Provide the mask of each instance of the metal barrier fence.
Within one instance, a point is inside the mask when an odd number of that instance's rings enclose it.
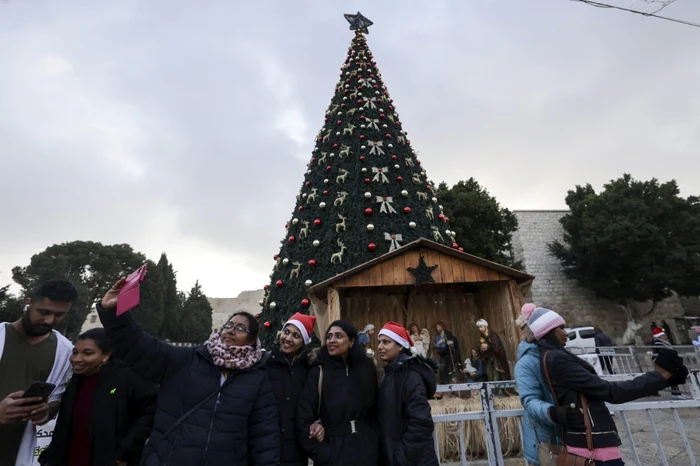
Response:
[[[445,385],[438,386],[438,392],[445,394],[457,392],[479,393],[480,409],[475,411],[432,415],[436,426],[433,436],[434,444],[441,465],[462,465],[473,464],[504,465],[527,464],[522,455],[522,425],[523,409],[497,409],[494,392],[500,389],[517,388],[516,381]],[[686,385],[691,396],[690,400],[669,400],[667,395],[663,394],[661,400],[646,401],[649,399],[618,405],[608,405],[620,432],[624,462],[644,466],[659,464],[664,466],[675,465],[697,466],[696,456],[700,456],[700,444],[696,432],[700,430],[700,370],[692,370]],[[504,422],[517,420],[520,447],[518,454],[504,454],[504,445],[501,437]],[[455,431],[459,441],[459,452],[448,456],[440,447],[441,443],[438,437],[438,427],[441,423]],[[465,431],[469,429],[470,423],[477,423],[484,429],[485,455],[471,453],[467,442],[474,442],[474,437],[466,438]],[[626,374],[602,377],[610,381],[629,380],[640,374]],[[688,430],[682,419],[691,425]],[[686,430],[692,433],[693,437],[689,438]]]

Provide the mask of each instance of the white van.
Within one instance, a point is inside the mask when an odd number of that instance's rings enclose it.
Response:
[[[574,354],[590,354],[596,352],[596,346],[594,337],[596,332],[593,327],[576,327],[564,329],[568,335],[568,340],[565,348]]]

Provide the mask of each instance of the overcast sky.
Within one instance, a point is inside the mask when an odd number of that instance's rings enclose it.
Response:
[[[368,40],[408,134],[431,180],[452,183],[473,176],[510,209],[563,209],[566,190],[588,181],[596,187],[626,171],[638,178],[676,179],[685,194],[700,193],[700,29],[564,0],[342,1],[234,1],[124,0],[117,1],[0,0],[0,286],[11,282],[10,269],[52,244],[75,240],[128,243],[154,260],[165,250],[176,267],[180,288],[188,288],[199,278],[208,296],[227,297],[265,285],[313,147],[352,35],[342,14],[360,11],[375,22]],[[700,23],[700,1],[679,0],[662,13]]]

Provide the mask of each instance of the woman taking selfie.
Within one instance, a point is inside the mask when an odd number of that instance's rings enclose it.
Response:
[[[280,420],[281,452],[280,466],[308,466],[308,456],[301,447],[295,432],[295,427],[298,399],[308,377],[309,365],[307,346],[310,343],[316,318],[312,316],[295,313],[285,324],[266,362],[266,367],[277,403]],[[313,423],[310,435],[311,440],[324,441],[324,428],[318,423]]]
[[[39,463],[50,466],[91,466],[114,465],[122,466],[138,464],[145,443],[151,432],[156,403],[156,387],[144,380],[128,368],[111,361],[112,348],[104,329],[92,329],[79,336],[70,358],[74,375],[62,397],[59,415],[50,446],[41,456]]]
[[[117,316],[116,309],[120,290],[126,281],[122,278],[107,293],[98,306],[98,313],[118,357],[143,377],[159,385],[157,409],[152,434],[143,454],[145,466],[217,466],[221,465],[278,466],[281,442],[277,408],[271,385],[261,359],[262,353],[258,336],[259,324],[253,316],[244,312],[235,313],[219,332],[214,332],[203,345],[193,348],[171,346],[143,332],[130,312]]]
[[[325,345],[321,348],[318,359],[310,371],[308,380],[299,398],[296,433],[302,446],[317,466],[363,466],[380,464],[379,445],[376,420],[377,402],[377,388],[376,371],[373,361],[367,357],[357,340],[358,332],[352,324],[343,320],[332,322],[325,336]],[[321,442],[314,438],[315,424],[319,420],[325,431],[325,439]]]
[[[383,380],[379,389],[379,428],[384,459],[387,466],[435,466],[439,464],[433,442],[433,433],[434,425],[428,400],[434,395],[437,387],[436,374],[436,364],[415,352],[414,344],[405,328],[394,322],[387,322],[378,334],[378,353],[381,360],[385,364]]]

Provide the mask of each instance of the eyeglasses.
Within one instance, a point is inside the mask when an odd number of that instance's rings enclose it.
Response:
[[[234,332],[250,334],[251,332],[242,324],[232,325],[234,324],[228,323],[223,326],[223,330],[234,330]]]

